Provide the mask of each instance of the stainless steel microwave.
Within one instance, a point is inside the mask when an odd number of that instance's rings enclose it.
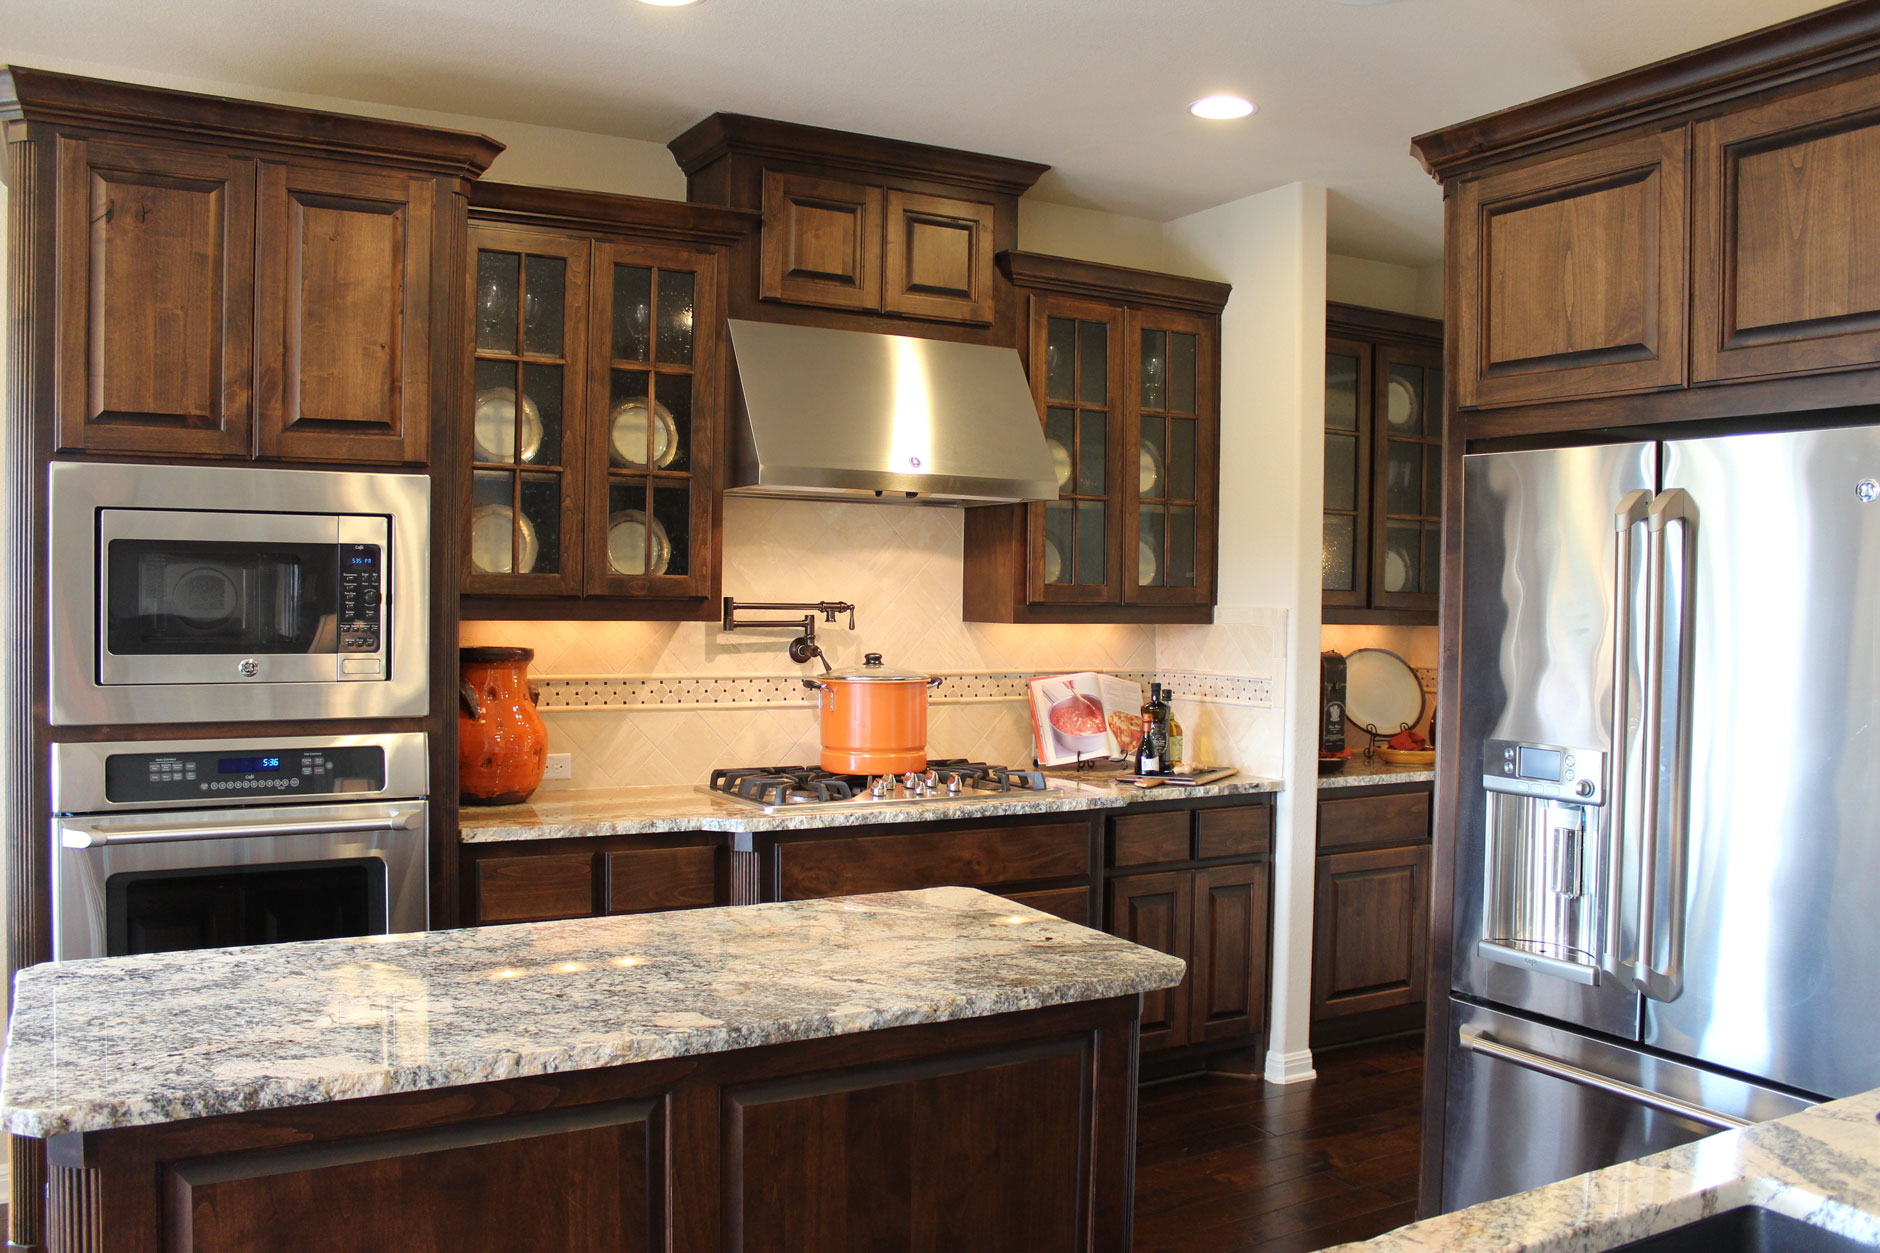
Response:
[[[56,463],[50,468],[51,722],[56,725],[411,716],[427,713],[429,482],[423,475],[132,464]]]

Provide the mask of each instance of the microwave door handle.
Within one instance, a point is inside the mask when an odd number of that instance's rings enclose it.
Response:
[[[1475,1027],[1465,1026],[1459,1030],[1458,1041],[1462,1048],[1542,1074],[1615,1096],[1719,1130],[1732,1130],[1752,1126],[1753,1122],[1579,1067],[1549,1056],[1514,1047],[1496,1040]]]
[[[326,821],[274,822],[100,829],[80,824],[62,824],[60,830],[61,845],[69,850],[140,844],[209,840],[418,829],[422,820],[420,810],[402,811],[394,810],[381,815]]]
[[[1614,513],[1615,543],[1611,633],[1613,641],[1612,738],[1603,872],[1602,913],[1605,931],[1601,967],[1607,974],[1630,979],[1630,971],[1620,954],[1622,943],[1622,866],[1627,813],[1626,793],[1630,769],[1630,717],[1631,655],[1634,647],[1633,588],[1639,573],[1634,533],[1648,518],[1653,493],[1642,489],[1627,493]]]
[[[1666,659],[1668,634],[1672,636],[1670,652],[1677,660],[1680,689],[1685,679],[1691,540],[1696,510],[1688,492],[1673,488],[1655,497],[1648,519],[1647,625],[1639,891],[1637,914],[1638,951],[1631,979],[1640,993],[1666,1002],[1680,995],[1683,957],[1686,821],[1686,780],[1680,767],[1670,802],[1672,830],[1664,831],[1662,781],[1665,764]],[[1665,966],[1655,966],[1658,931],[1658,867],[1661,845],[1669,835]],[[1674,526],[1681,544],[1677,605],[1668,605],[1668,554]],[[1682,726],[1683,692],[1670,693],[1670,709]],[[1672,753],[1682,755],[1682,732],[1673,736]]]

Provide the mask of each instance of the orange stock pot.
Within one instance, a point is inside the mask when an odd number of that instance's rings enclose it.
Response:
[[[806,686],[820,691],[821,769],[836,773],[877,776],[925,770],[926,762],[928,691],[942,681],[937,677],[885,668],[880,654],[868,653],[861,668],[803,680]]]

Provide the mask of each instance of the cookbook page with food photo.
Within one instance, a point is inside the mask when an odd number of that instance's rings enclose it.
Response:
[[[1132,755],[1141,737],[1142,688],[1136,682],[1111,675],[1085,672],[1073,674],[1037,677],[1028,681],[1037,763],[1049,767],[1102,758],[1122,758]]]

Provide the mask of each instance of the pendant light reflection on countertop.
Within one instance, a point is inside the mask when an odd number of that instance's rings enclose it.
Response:
[[[1210,120],[1232,120],[1247,117],[1257,111],[1258,106],[1252,101],[1244,97],[1228,94],[1216,94],[1195,100],[1189,107],[1189,111],[1198,117]]]

